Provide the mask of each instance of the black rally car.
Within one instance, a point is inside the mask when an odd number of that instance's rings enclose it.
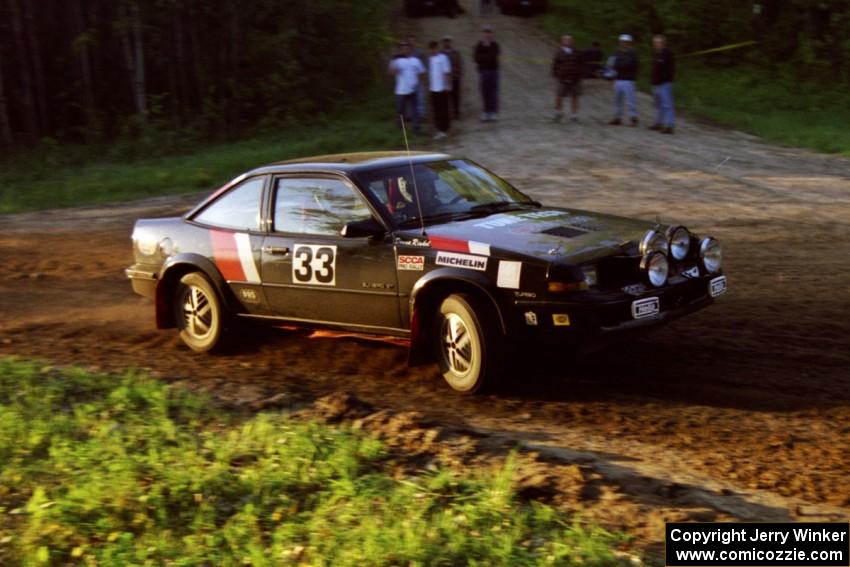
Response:
[[[665,226],[603,214],[542,206],[474,162],[440,154],[365,153],[329,156],[273,164],[250,171],[224,186],[183,217],[138,220],[132,235],[135,263],[126,270],[135,291],[154,300],[157,326],[177,328],[188,347],[201,352],[219,348],[239,319],[338,329],[410,338],[410,363],[436,362],[448,383],[457,391],[474,392],[495,381],[512,346],[549,341],[565,346],[589,346],[620,334],[657,325],[701,308],[726,291],[720,244],[712,237],[699,238],[682,226]]]

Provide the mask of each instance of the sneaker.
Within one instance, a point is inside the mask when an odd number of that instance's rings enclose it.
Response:
[[[557,123],[557,122],[561,122],[563,118],[563,112],[557,111],[555,111],[552,120]]]
[[[631,126],[634,127],[638,126],[639,122],[638,118],[636,117],[632,117],[631,120]]]
[[[674,130],[673,127],[665,127],[661,129],[660,132],[664,134],[674,134]]]
[[[608,123],[611,125],[621,125],[622,123],[620,118],[614,118]]]
[[[480,118],[481,122],[485,122],[489,121],[490,117],[490,116],[488,113],[482,112],[480,116]]]
[[[499,119],[498,113],[492,113],[489,115],[489,119],[492,121],[498,121]]]
[[[571,114],[570,121],[573,123],[578,123],[579,121],[578,115],[574,114],[572,116]]]
[[[448,137],[447,133],[440,131],[433,136],[434,141],[435,140],[440,140]]]
[[[659,131],[663,130],[663,126],[660,124],[656,123],[649,127],[648,129],[654,131]]]

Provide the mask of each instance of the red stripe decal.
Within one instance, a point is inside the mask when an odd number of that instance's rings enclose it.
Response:
[[[470,253],[468,242],[463,240],[458,240],[439,236],[429,235],[429,239],[432,247],[433,248],[454,252]]]
[[[247,281],[241,264],[234,234],[229,232],[211,230],[210,232],[215,263],[225,280],[238,281]]]

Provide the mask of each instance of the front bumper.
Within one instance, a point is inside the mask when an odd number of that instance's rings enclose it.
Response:
[[[517,319],[515,323],[524,329],[522,334],[533,339],[562,344],[566,342],[580,347],[584,350],[592,350],[624,336],[662,325],[712,304],[715,298],[711,293],[717,293],[719,280],[723,280],[722,292],[725,292],[725,276],[695,278],[647,291],[639,295],[633,295],[622,292],[584,292],[560,301],[516,301]],[[658,313],[635,316],[635,302],[657,303],[653,298],[657,298]]]
[[[125,274],[130,280],[134,292],[140,295],[151,299],[155,299],[158,276],[158,271],[153,267],[137,264],[125,269]]]

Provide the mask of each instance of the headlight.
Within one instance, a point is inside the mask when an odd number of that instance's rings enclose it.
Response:
[[[644,256],[641,262],[641,269],[645,272],[649,283],[655,287],[661,287],[666,283],[669,270],[669,264],[665,253],[658,251],[651,251]]]
[[[675,226],[669,228],[667,232],[670,253],[673,258],[678,261],[684,260],[688,255],[690,248],[690,243],[691,235],[687,228],[683,226]]]
[[[641,241],[639,250],[641,255],[645,256],[650,252],[657,251],[667,253],[668,249],[668,242],[666,236],[659,231],[651,228],[646,234]]]
[[[582,269],[584,276],[584,281],[587,285],[591,287],[596,285],[598,280],[596,266],[591,265],[587,266],[583,266]]]
[[[710,274],[714,274],[720,271],[722,264],[722,250],[719,242],[712,237],[704,237],[700,244],[700,258],[703,268]]]

